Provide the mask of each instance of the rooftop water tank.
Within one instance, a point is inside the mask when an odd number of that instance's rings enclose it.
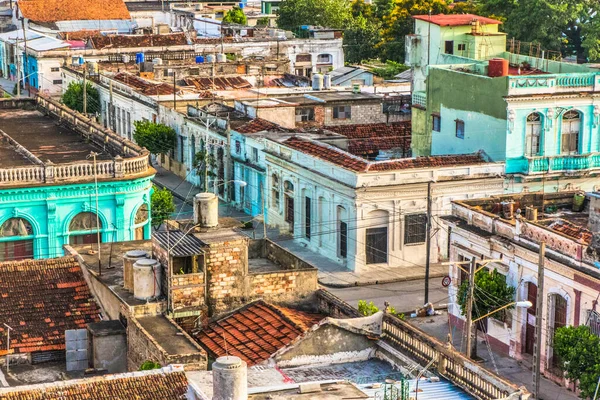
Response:
[[[138,259],[149,258],[147,252],[142,250],[129,250],[123,257],[123,268],[124,288],[129,291],[133,291],[134,286],[133,271],[133,266]]]
[[[198,64],[204,63],[205,60],[203,56],[196,56],[195,61]]]
[[[151,300],[161,295],[161,265],[157,260],[151,259],[146,259],[142,258],[142,259],[137,260],[133,266],[134,298],[141,300]]]
[[[247,363],[235,356],[224,356],[219,358],[212,364],[213,378],[213,400],[248,400],[247,385]]]
[[[508,60],[501,58],[495,58],[488,61],[488,77],[499,77],[508,76],[509,72],[509,64]]]
[[[123,56],[122,54],[122,62],[125,63],[129,63],[130,61],[130,56],[128,54],[124,54]]]
[[[215,56],[211,54],[210,54],[206,56],[206,61],[209,63],[214,63],[215,61]]]
[[[136,64],[140,64],[144,62],[145,62],[145,57],[144,53],[139,52],[141,53],[136,53]]]
[[[219,63],[223,63],[227,61],[226,55],[222,53],[218,53],[216,57],[216,61]]]
[[[212,193],[198,193],[194,198],[194,222],[202,227],[216,227],[218,224],[218,197]]]
[[[323,75],[316,73],[312,75],[312,89],[315,90],[323,90]]]
[[[155,58],[152,60],[152,64],[157,65],[161,65],[163,64],[163,60],[160,58]]]
[[[332,80],[331,75],[327,74],[326,73],[323,77],[323,86],[325,90],[331,89],[332,84]]]

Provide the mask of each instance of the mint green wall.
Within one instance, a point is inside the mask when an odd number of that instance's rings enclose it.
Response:
[[[34,250],[34,258],[50,258],[64,255],[63,246],[69,243],[69,225],[74,216],[82,212],[96,212],[95,184],[91,183],[76,184],[55,186],[40,186],[25,188],[0,189],[0,225],[10,218],[17,217],[27,219],[33,228]],[[135,215],[141,204],[147,204],[150,211],[151,177],[145,178],[104,182],[98,182],[98,204],[100,221],[102,226],[101,235],[103,242],[133,240],[135,236]],[[151,232],[149,215],[148,220],[144,225],[144,237],[149,240]],[[19,237],[0,238],[0,241],[20,240]]]
[[[506,131],[506,103],[503,97],[507,94],[508,77],[490,78],[486,76],[464,73],[441,68],[431,67],[427,81],[427,113],[425,126],[424,130],[413,130],[413,155],[448,154],[468,153],[482,149],[495,160],[504,160],[506,155],[501,153],[505,149]],[[461,119],[465,121],[465,139],[458,139],[455,135],[455,119]],[[432,132],[432,113],[443,113],[441,124],[442,132]]]

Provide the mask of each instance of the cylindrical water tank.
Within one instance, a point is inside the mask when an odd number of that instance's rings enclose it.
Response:
[[[145,57],[144,53],[143,53],[139,52],[141,53],[136,53],[136,64],[140,64],[145,62]]]
[[[239,8],[242,9],[246,8],[245,7],[245,3],[241,2],[239,4]]]
[[[153,64],[156,65],[161,65],[163,64],[163,60],[160,58],[154,58],[152,61]]]
[[[327,74],[326,73],[323,77],[323,86],[325,90],[330,89],[332,84],[331,75]]]
[[[205,63],[204,62],[204,57],[202,56],[196,56],[195,60],[197,64]]]
[[[312,89],[315,90],[322,90],[323,88],[323,75],[316,73],[312,75]]]
[[[161,265],[157,260],[151,259],[138,259],[133,266],[134,294],[134,298],[141,300],[149,300],[160,296],[161,292]]]
[[[219,63],[227,62],[226,55],[222,53],[218,53],[216,57],[216,61]]]
[[[123,257],[123,270],[124,288],[129,291],[133,291],[134,285],[133,270],[133,266],[138,259],[148,258],[147,252],[140,250],[129,250]]]
[[[122,62],[125,63],[129,63],[130,61],[130,56],[128,54],[124,54],[123,56],[122,54]]]
[[[194,218],[195,224],[199,225],[202,227],[216,227],[218,224],[218,197],[212,193],[198,193],[194,198]]]
[[[210,54],[206,56],[206,61],[209,63],[214,63],[215,61],[215,56],[211,54]]]
[[[235,356],[224,356],[217,359],[212,365],[213,377],[213,400],[247,400],[248,396],[247,389],[247,364],[242,360]]]
[[[488,61],[488,77],[499,77],[508,76],[509,72],[509,61],[505,59],[499,58],[494,58]]]

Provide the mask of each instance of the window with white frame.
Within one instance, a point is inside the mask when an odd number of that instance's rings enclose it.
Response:
[[[303,122],[314,121],[314,108],[298,108],[295,110],[296,122]]]
[[[271,207],[278,210],[280,206],[280,180],[278,175],[274,173],[274,174],[271,175]]]
[[[541,117],[540,113],[535,112],[528,115],[526,125],[526,155],[529,157],[537,156],[540,155],[540,147],[541,125]]]
[[[351,106],[347,105],[345,106],[337,106],[333,107],[333,118],[336,119],[351,119]]]
[[[581,116],[579,112],[575,110],[570,110],[564,114],[562,118],[561,137],[561,154],[577,154],[579,147],[579,141],[581,125]]]

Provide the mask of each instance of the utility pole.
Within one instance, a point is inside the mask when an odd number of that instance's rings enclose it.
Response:
[[[533,364],[533,382],[534,390],[533,397],[538,400],[539,397],[540,383],[541,346],[542,342],[542,320],[543,310],[544,288],[544,273],[545,251],[546,244],[543,240],[540,244],[539,255],[537,285],[536,307],[535,338]]]
[[[467,358],[471,358],[472,332],[472,315],[473,301],[474,287],[475,283],[474,280],[475,276],[476,264],[475,257],[472,257],[471,261],[469,264],[469,282],[467,300],[466,328],[466,354]],[[474,339],[477,340],[477,338]]]
[[[175,112],[176,110],[176,105],[177,107],[176,98],[177,94],[176,85],[176,71],[177,70],[173,69],[173,94],[174,106],[173,108]]]
[[[86,72],[86,63],[84,63],[83,74],[83,113],[86,117],[87,115],[87,91]]]
[[[28,59],[27,50],[27,42],[25,25],[24,18],[21,19],[23,33],[24,45],[24,71],[23,76],[24,74],[24,79],[23,79],[25,82],[25,78],[30,75],[29,74],[27,70],[27,57]],[[30,98],[31,94],[30,85],[28,84],[28,95]]]
[[[424,304],[429,303],[429,287],[430,265],[431,239],[431,225],[432,221],[431,208],[431,180],[427,184],[427,215],[426,238],[426,249],[425,272],[425,283]]]

